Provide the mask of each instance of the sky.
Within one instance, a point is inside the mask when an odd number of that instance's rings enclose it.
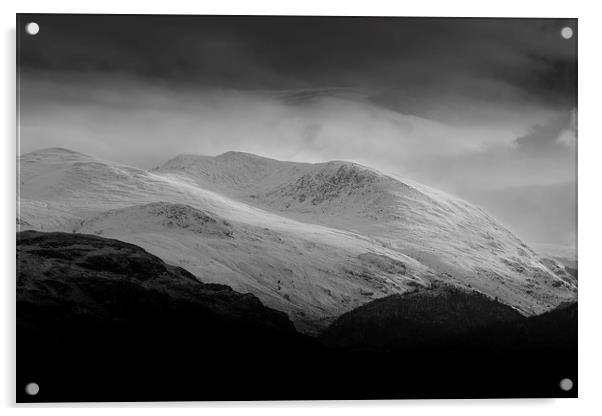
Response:
[[[485,208],[526,242],[574,246],[576,239],[577,53],[577,21],[573,19],[495,19],[182,16],[20,15],[18,47],[21,153],[48,147],[60,147],[143,168],[152,168],[181,153],[215,155],[235,149],[284,160],[314,162],[346,159],[449,192]],[[41,25],[36,37],[22,33],[22,26],[31,20]],[[571,26],[575,36],[564,40],[560,31]]]

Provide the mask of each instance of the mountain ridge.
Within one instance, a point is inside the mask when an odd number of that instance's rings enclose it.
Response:
[[[530,248],[481,209],[459,199],[411,182],[406,183],[372,169],[350,162],[332,162],[313,164],[280,161],[240,152],[227,152],[218,156],[186,156],[161,168],[148,171],[58,149],[47,149],[20,156],[18,228],[24,230],[83,232],[103,235],[139,245],[172,264],[188,268],[197,276],[228,284],[240,291],[254,293],[269,306],[285,311],[304,330],[313,331],[341,314],[376,298],[408,291],[416,285],[427,286],[433,281],[443,281],[494,296],[528,315],[540,313],[576,297],[576,280],[553,262],[543,262]],[[164,215],[183,211],[185,227],[174,227]],[[225,228],[213,235],[202,221],[207,216]],[[233,237],[218,238],[221,232]]]

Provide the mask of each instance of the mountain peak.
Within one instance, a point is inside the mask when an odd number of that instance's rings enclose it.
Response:
[[[245,152],[237,151],[228,151],[215,156],[210,156],[186,153],[179,154],[176,156],[170,159],[157,169],[159,170],[170,169],[176,169],[180,170],[199,165],[209,164],[214,165],[217,163],[239,162],[270,162],[279,163],[280,161]]]
[[[255,164],[272,164],[276,165],[286,163],[297,163],[295,162],[290,162],[258,155],[253,153],[238,151],[228,151],[218,155],[213,159],[220,161],[226,161],[245,162]]]
[[[267,158],[252,153],[239,151],[227,151],[225,152],[220,154],[215,157],[218,158],[239,157],[256,158],[265,159]]]
[[[193,154],[185,153],[181,153],[168,160],[162,165],[155,169],[161,169],[167,167],[183,167],[196,164],[200,161],[211,159],[212,158],[208,156],[204,156]]]
[[[56,147],[52,147],[50,148],[45,148],[37,150],[21,155],[23,157],[30,156],[53,157],[84,157],[89,158],[91,156],[78,152],[66,148]]]

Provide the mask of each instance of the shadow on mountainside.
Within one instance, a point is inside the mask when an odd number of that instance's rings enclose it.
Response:
[[[576,382],[576,304],[533,318],[523,318],[510,308],[473,293],[459,293],[441,288],[425,294],[411,294],[372,302],[339,318],[320,340],[297,333],[286,314],[266,307],[253,295],[237,293],[225,285],[203,284],[187,271],[169,265],[135,245],[90,235],[26,231],[17,234],[17,402],[243,400],[452,398],[491,397],[576,397],[576,388],[566,393],[557,388],[561,378],[570,377]],[[31,381],[41,385],[37,396],[26,396],[24,386]],[[383,324],[373,329],[374,317]]]

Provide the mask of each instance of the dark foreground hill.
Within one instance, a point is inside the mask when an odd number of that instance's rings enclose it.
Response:
[[[342,318],[329,331],[328,348],[314,338],[297,333],[285,314],[263,306],[253,295],[237,293],[226,286],[200,283],[187,271],[167,264],[134,245],[90,235],[58,233],[23,232],[17,234],[17,401],[100,401],[326,399],[461,398],[480,397],[574,397],[577,391],[563,392],[557,386],[561,378],[569,377],[576,381],[576,305],[570,305],[542,316],[526,319],[501,304],[474,294],[459,294],[438,289],[428,293],[427,301],[413,294],[409,306],[395,306],[404,296],[382,300],[353,311],[350,317],[363,317],[365,310],[374,312],[383,325],[380,331],[394,336],[380,339],[376,330],[369,338],[379,342],[359,352],[346,342],[372,325],[371,319]],[[409,320],[415,323],[410,342],[395,325]],[[41,385],[38,396],[26,396],[23,388],[29,381]],[[463,304],[474,305],[474,320],[463,312]],[[348,325],[355,327],[350,338]]]
[[[340,316],[320,335],[320,339],[330,347],[361,351],[374,351],[387,352],[425,350],[447,350],[456,349],[466,351],[478,350],[499,351],[512,351],[532,349],[567,349],[576,348],[577,336],[577,303],[565,303],[544,314],[528,318],[524,317],[511,307],[504,305],[477,292],[465,290],[446,285],[439,285],[429,289],[421,288],[403,295],[393,295],[373,301]]]
[[[373,301],[341,316],[322,333],[321,338],[327,345],[334,347],[344,347],[379,351],[404,348],[418,348],[427,347],[442,338],[449,339],[463,336],[471,332],[500,323],[520,320],[523,316],[514,309],[476,292],[442,285],[428,289],[420,288],[413,292],[401,295],[393,295]]]
[[[564,394],[557,389],[561,378],[569,378],[575,383],[577,379],[577,346],[578,336],[577,303],[566,303],[549,312],[533,317],[524,317],[511,308],[477,293],[442,285],[431,289],[422,289],[403,295],[395,295],[376,300],[343,315],[321,334],[320,338],[327,345],[345,352],[353,351],[367,355],[376,354],[388,370],[411,377],[418,381],[411,387],[419,390],[418,384],[427,389],[429,385],[448,390],[444,397],[462,396],[464,389],[468,386],[483,397],[498,397],[512,391],[514,396],[521,395],[520,391],[529,391],[530,397],[577,397],[576,382],[573,391]]]
[[[263,306],[255,296],[236,292],[226,286],[202,283],[185,270],[169,265],[135,245],[90,235],[27,231],[17,234],[17,365],[18,387],[35,380],[41,387],[37,400],[63,401],[78,400],[169,400],[270,397],[284,394],[278,390],[259,392],[262,373],[272,360],[283,365],[290,360],[289,351],[298,348],[309,351],[320,348],[316,340],[298,334],[286,314]],[[27,400],[22,391],[18,389],[19,398]],[[274,379],[281,379],[282,375],[274,375]]]

